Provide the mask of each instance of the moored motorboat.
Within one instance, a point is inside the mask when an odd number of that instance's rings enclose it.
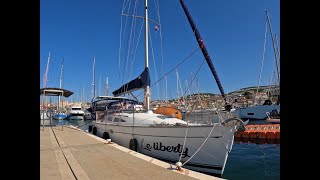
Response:
[[[70,120],[84,120],[84,112],[80,106],[72,106],[69,112],[67,119]]]

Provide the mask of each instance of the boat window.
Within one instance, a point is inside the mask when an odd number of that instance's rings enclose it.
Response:
[[[72,110],[81,110],[81,108],[72,108]]]
[[[116,117],[115,117],[113,121],[114,122],[126,122],[126,121],[120,118]]]
[[[109,106],[108,109],[111,110],[117,110],[121,109],[121,104],[113,104]]]
[[[254,115],[254,113],[247,113],[247,115]]]

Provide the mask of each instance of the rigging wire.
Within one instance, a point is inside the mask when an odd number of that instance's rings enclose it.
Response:
[[[135,49],[134,46],[131,48],[133,48],[132,51],[132,55],[131,53],[132,57],[132,61],[130,71],[128,78],[130,80],[132,76],[132,73],[131,75],[133,65]],[[134,24],[134,30],[133,43],[134,45],[135,38],[136,40],[135,36],[136,38],[136,32],[135,28],[136,30],[136,26],[137,22],[135,17],[134,20],[135,21]],[[136,7],[138,7],[138,1],[136,1]],[[133,14],[137,15],[137,10],[136,8],[136,13]],[[138,39],[137,41],[139,41]]]
[[[195,86],[196,89],[198,94],[198,98],[200,102],[201,107],[203,108],[204,106],[203,102],[201,98],[200,93],[199,82],[198,78],[196,78],[197,86]]]
[[[270,34],[271,34],[272,44],[274,52],[275,59],[277,63],[276,64],[276,68],[279,82],[280,80],[280,75],[278,66],[279,60],[279,59],[276,47],[275,46],[276,42],[275,44],[275,38],[274,40],[275,36],[273,34],[272,29],[271,22],[268,12],[269,11],[265,11],[266,13],[269,26]]]
[[[152,36],[151,38],[150,28],[148,28],[150,41],[151,52],[154,66],[155,68],[154,67],[155,72],[156,82],[158,79],[157,73],[156,69],[157,69],[155,61],[153,48],[152,43]],[[158,97],[160,99],[159,89],[159,85],[157,82],[157,87]]]
[[[188,87],[186,88],[188,88],[192,85],[194,80],[199,72],[202,66],[205,61],[205,60],[204,58],[198,69],[194,77],[191,81]],[[189,127],[188,125],[189,121],[189,117],[187,120],[187,124],[186,133],[184,139],[184,143],[182,147],[182,152],[184,151],[185,145],[186,140]],[[179,163],[181,159],[183,153],[180,154]],[[195,105],[194,105],[191,112],[194,110]],[[190,156],[189,160],[191,158]],[[185,164],[184,162],[183,166]]]
[[[139,42],[140,38],[142,30],[143,30],[144,20],[144,18],[141,24],[140,30],[136,44],[135,50],[133,55],[132,64],[134,63],[136,53],[138,48],[137,49]],[[130,73],[129,72],[131,78],[132,75],[132,67],[134,66],[131,66]]]
[[[275,41],[276,51],[278,55],[278,61],[276,61],[277,64],[279,68],[279,70],[278,74],[279,72],[278,76],[279,78],[278,81],[279,86],[280,84],[280,67],[279,67],[280,65],[280,44],[279,46],[278,42],[279,44],[278,39],[275,33]]]
[[[124,28],[123,35],[124,38],[126,30],[127,29],[128,17],[126,17]],[[118,69],[119,74],[118,77],[119,75],[119,80],[121,79],[120,73],[121,59],[120,60],[121,51],[119,51],[119,71]],[[128,12],[130,12],[130,9],[131,3],[128,3]],[[121,85],[123,83],[123,78],[122,76],[122,81],[119,81],[117,82],[119,83],[121,82],[121,84],[117,84],[119,85],[117,86]],[[122,23],[121,21],[121,25],[122,27]],[[122,48],[122,44],[121,42],[121,46]],[[122,10],[125,11],[125,10],[126,9]],[[119,35],[122,36],[122,34]]]
[[[254,105],[256,102],[256,100],[259,88],[260,88],[260,85],[262,73],[263,66],[265,54],[266,43],[267,27],[267,19],[266,21],[265,29],[264,38],[264,43],[262,55],[262,60],[260,68],[260,72],[258,81],[258,85],[256,91],[254,99]]]
[[[120,34],[119,39],[120,37],[119,44],[119,48],[118,57],[119,55],[118,62],[118,79],[120,79],[120,69],[121,59],[121,55],[122,39],[122,25],[123,17],[124,16],[120,15],[121,19],[120,17]],[[126,2],[125,0],[123,1],[123,5],[121,13],[122,15],[125,10],[125,6],[126,8],[127,3],[124,2]],[[128,0],[127,2],[129,2]]]
[[[156,7],[155,5],[158,17],[158,20],[160,27],[159,35],[160,39],[160,44],[161,60],[162,65],[161,74],[163,74],[165,72],[164,69],[163,51],[163,46],[162,31],[162,26],[160,18],[160,9],[158,0],[156,1],[154,0],[154,1],[156,5]],[[167,100],[167,77],[165,77],[165,91],[163,91],[165,94],[165,100]]]
[[[134,28],[135,26],[136,18],[134,18],[131,20],[131,28],[130,32],[129,39],[127,47],[126,56],[126,62],[124,64],[123,76],[122,85],[125,79],[125,74],[127,74],[127,70],[128,70],[129,65],[128,61],[129,63],[131,48],[132,50],[133,53],[134,51],[134,49],[132,49],[133,48],[134,40],[132,37],[132,33],[134,32],[134,36],[135,36],[135,32]],[[135,4],[133,12],[133,17],[135,17],[135,16],[137,12],[136,9],[137,11],[137,1],[135,1]],[[127,78],[129,78],[125,81],[129,81],[130,80],[131,74],[129,74]],[[132,68],[133,62],[132,64],[131,62],[131,70]],[[125,89],[129,88],[128,87],[128,84],[127,87]]]
[[[134,18],[132,19],[131,20],[131,24],[130,33],[128,34],[129,38],[129,41],[127,43],[126,56],[125,58],[126,60],[123,65],[123,70],[122,83],[123,85],[123,83],[126,79],[125,80],[125,75],[127,71],[129,65],[128,64],[130,53],[131,47],[132,35],[134,28],[133,28],[135,20],[135,18]],[[136,6],[136,2],[133,9],[133,14],[135,14]]]
[[[181,84],[181,81],[179,77],[178,70],[179,69],[175,69],[178,71],[176,71],[177,75],[177,92],[179,87],[180,87],[181,96],[184,103],[185,103],[185,96],[184,98],[185,94],[184,96],[183,91]]]
[[[187,60],[201,48],[198,47],[184,59],[174,67],[162,77],[157,81],[151,85],[149,86],[151,87],[160,81],[169,74],[182,64]],[[142,93],[141,93],[136,96],[136,97],[140,96]]]

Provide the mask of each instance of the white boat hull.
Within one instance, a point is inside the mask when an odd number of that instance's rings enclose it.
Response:
[[[234,115],[235,117],[243,119],[255,119],[262,120],[267,119],[267,112],[270,112],[275,109],[280,109],[280,105],[258,105],[260,106],[255,106],[243,107],[232,110],[230,113]]]
[[[133,126],[127,126],[111,124],[108,124],[104,122],[94,122],[93,126],[97,128],[96,135],[102,138],[104,131],[108,133],[111,140],[116,143],[127,148],[130,148],[129,144],[131,139],[137,139],[137,151],[146,155],[165,161],[171,162],[174,164],[179,161],[180,153],[183,151],[181,161],[183,163],[192,157],[192,159],[183,167],[197,171],[219,175],[223,174],[224,169],[228,155],[231,150],[234,138],[235,127],[226,127],[219,124],[215,126],[210,136],[198,153],[193,157],[192,156],[201,146],[210,132],[213,126],[190,126],[189,128],[184,150],[182,151],[187,128],[186,126]]]
[[[84,120],[84,116],[85,114],[83,110],[82,111],[80,106],[72,106],[71,109],[68,114],[68,119],[71,120]]]

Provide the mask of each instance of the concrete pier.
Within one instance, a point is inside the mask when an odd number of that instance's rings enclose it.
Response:
[[[142,179],[165,180],[171,179],[180,180],[205,179],[222,179],[186,169],[178,171],[175,166],[120,146],[114,143],[108,144],[106,140],[93,135],[71,126],[54,126],[50,127],[40,127],[40,176],[41,180],[77,179],[82,180],[118,179],[125,180],[129,179],[131,180],[135,179],[144,180]]]

